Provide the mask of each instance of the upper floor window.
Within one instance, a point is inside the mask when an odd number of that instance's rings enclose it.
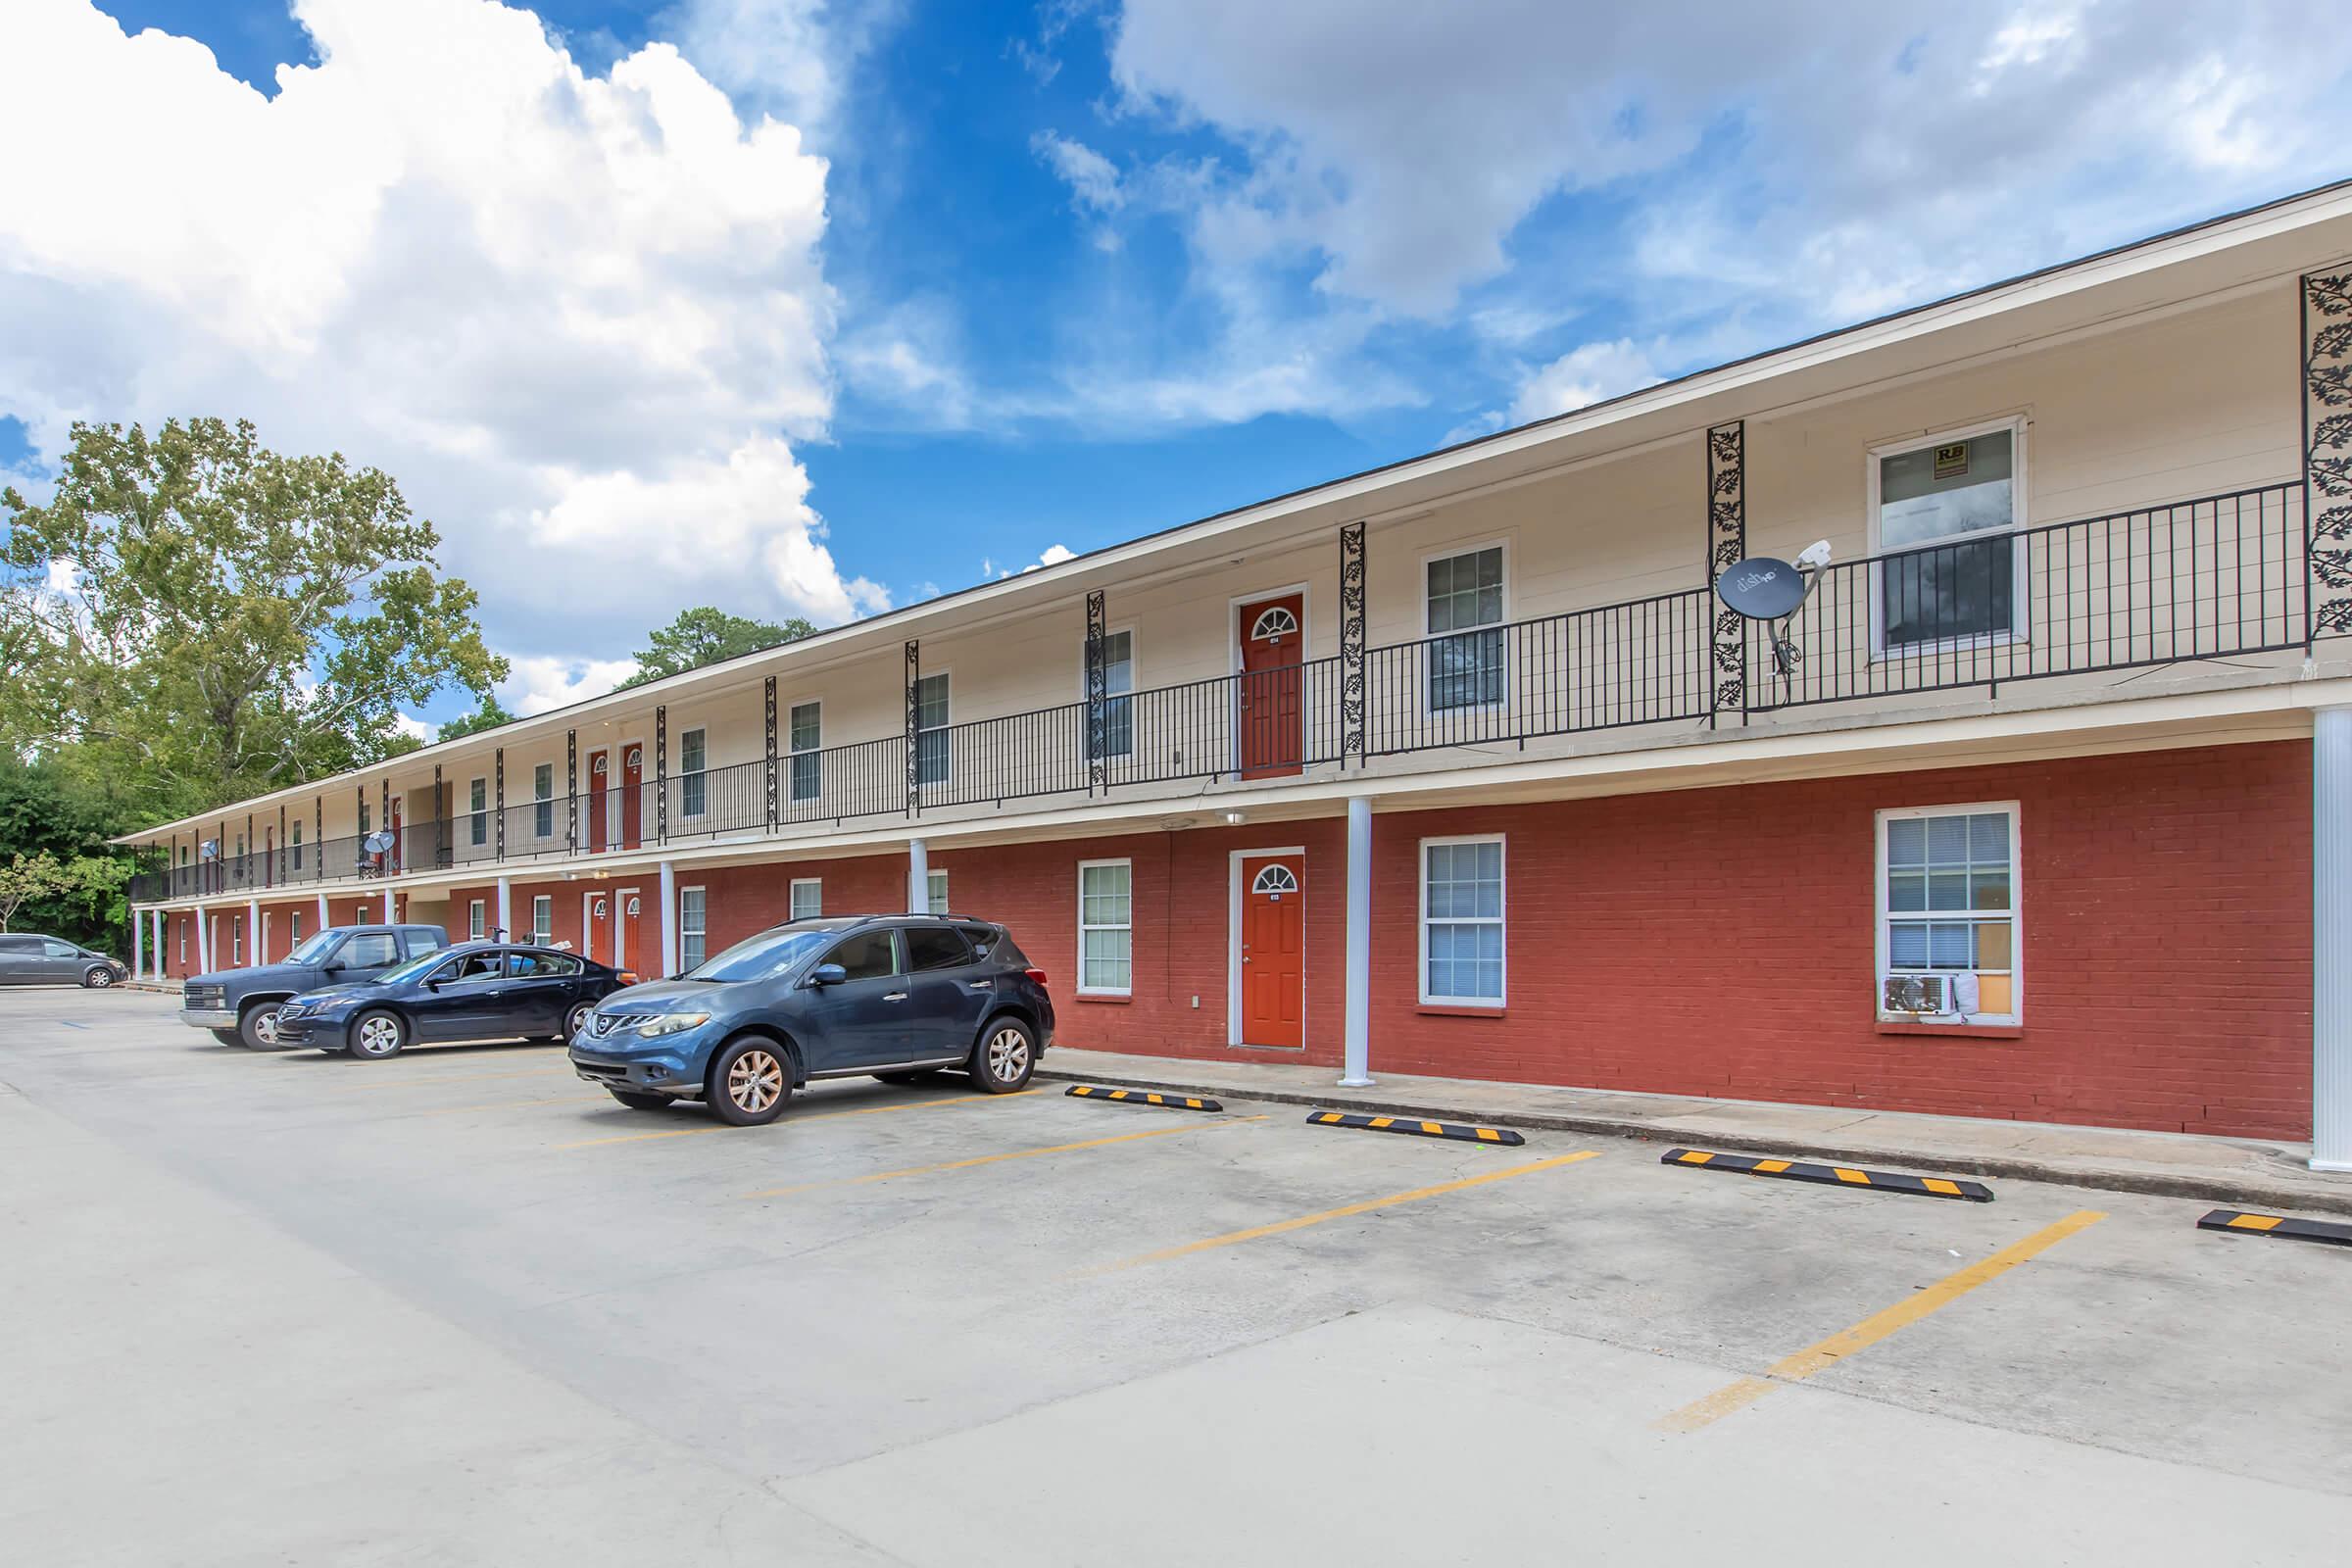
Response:
[[[1132,756],[1134,748],[1133,693],[1134,687],[1133,632],[1128,629],[1107,633],[1103,646],[1104,690],[1105,694],[1102,755],[1107,758]]]
[[[1428,706],[1433,712],[1497,705],[1504,699],[1504,549],[1496,545],[1429,561],[1426,566],[1425,619],[1428,642]]]
[[[920,677],[915,688],[917,762],[917,783],[924,784],[945,782],[951,775],[950,694],[949,675],[944,673]]]
[[[1955,1015],[1991,1023],[2013,1023],[2019,1015],[2017,979],[2018,867],[2017,806],[2005,804],[1879,812],[1881,890],[1879,945],[1882,1015],[1896,1017],[1918,1014]]]
[[[792,706],[789,714],[789,742],[791,754],[790,798],[796,802],[817,800],[822,795],[821,702],[808,702]]]
[[[692,817],[704,815],[707,809],[706,730],[697,728],[680,733],[679,756],[681,772],[679,797],[681,816]]]
[[[551,762],[538,764],[534,768],[533,788],[534,798],[534,835],[539,838],[551,837],[553,830],[553,806],[552,802],[553,766]]]
[[[304,865],[304,853],[302,827],[299,822],[295,822],[291,829],[291,862],[294,869],[302,869]]]
[[[2021,472],[2023,423],[2017,420],[1997,428],[1951,434],[1872,454],[1875,548],[1889,557],[1880,563],[1875,590],[1879,648],[1884,651],[1911,650],[1962,639],[2022,633],[2024,555],[2014,535],[2023,518]]]
[[[488,839],[487,797],[487,779],[478,777],[471,780],[469,786],[469,823],[468,834],[472,846],[484,846]]]

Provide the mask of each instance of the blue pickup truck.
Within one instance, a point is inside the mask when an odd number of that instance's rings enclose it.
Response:
[[[260,1050],[278,1048],[277,1007],[295,996],[324,987],[370,979],[399,963],[449,946],[446,930],[438,925],[373,924],[331,927],[317,932],[280,962],[196,975],[183,982],[179,1017],[183,1023],[212,1031],[222,1043]]]

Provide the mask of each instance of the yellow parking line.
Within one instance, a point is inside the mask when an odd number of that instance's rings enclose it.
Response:
[[[1080,1277],[1115,1272],[1297,1230],[1338,1219],[1447,1194],[1597,1157],[1597,1152],[1588,1151],[1540,1160],[1230,1233],[1156,1250],[1083,1272]]]
[[[792,1195],[824,1188],[859,1185],[912,1176],[957,1170],[999,1162],[1092,1149],[1270,1119],[1263,1114],[1213,1122],[1196,1122],[1052,1146],[1010,1151],[915,1167],[764,1190],[744,1195],[748,1199],[766,1199]]]
[[[1040,1090],[1023,1090],[1004,1095],[978,1095],[903,1102],[809,1114],[787,1113],[781,1122],[768,1125],[798,1125],[812,1121],[847,1116],[858,1116],[1021,1098],[1044,1092]],[[725,1132],[750,1132],[758,1129],[714,1121],[707,1125],[629,1135],[620,1135],[552,1146],[555,1150],[564,1151],[608,1145]]]
[[[1693,1432],[1753,1402],[1775,1388],[1806,1379],[1844,1358],[1885,1339],[2106,1217],[2102,1211],[2079,1211],[1916,1293],[1906,1299],[1774,1364],[1762,1375],[1742,1378],[1652,1423],[1659,1431]]]

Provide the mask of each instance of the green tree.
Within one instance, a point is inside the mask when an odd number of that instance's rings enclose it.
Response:
[[[74,768],[73,757],[43,756],[27,762],[0,748],[0,866],[40,859],[70,867],[90,859],[113,867],[106,877],[85,865],[64,885],[26,890],[16,913],[16,924],[108,951],[122,952],[126,902],[124,890],[132,857],[106,844],[107,838],[134,824],[120,801],[96,771]]]
[[[504,709],[494,696],[485,696],[475,711],[448,721],[439,726],[435,735],[436,744],[501,726],[514,721],[516,716]]]
[[[811,622],[798,616],[778,624],[735,615],[708,606],[684,610],[669,626],[650,633],[651,646],[635,655],[639,670],[620,685],[626,688],[809,636],[817,629]]]
[[[0,697],[0,737],[22,752],[63,750],[131,793],[138,815],[177,814],[377,760],[409,747],[396,718],[452,684],[486,698],[507,667],[482,642],[472,588],[438,573],[434,525],[414,517],[391,476],[333,456],[285,457],[262,447],[250,422],[170,419],[151,436],[137,425],[76,425],[52,500],[35,507],[12,487],[0,492],[10,530],[0,546],[0,643],[15,667]]]
[[[32,856],[18,854],[0,867],[0,932],[8,931],[18,914],[35,903],[54,903],[77,898],[85,903],[93,897],[112,906],[107,911],[118,924],[123,913],[120,899],[111,897],[122,892],[128,869],[115,858],[99,857],[78,857],[64,860],[44,851]]]

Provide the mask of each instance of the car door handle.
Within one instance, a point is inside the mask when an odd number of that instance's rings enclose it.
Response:
[[[892,1003],[903,1002],[908,999],[908,993],[903,992],[885,994],[881,1000]]]
[[[968,983],[971,990],[984,992],[993,991],[996,982],[985,980]]]

